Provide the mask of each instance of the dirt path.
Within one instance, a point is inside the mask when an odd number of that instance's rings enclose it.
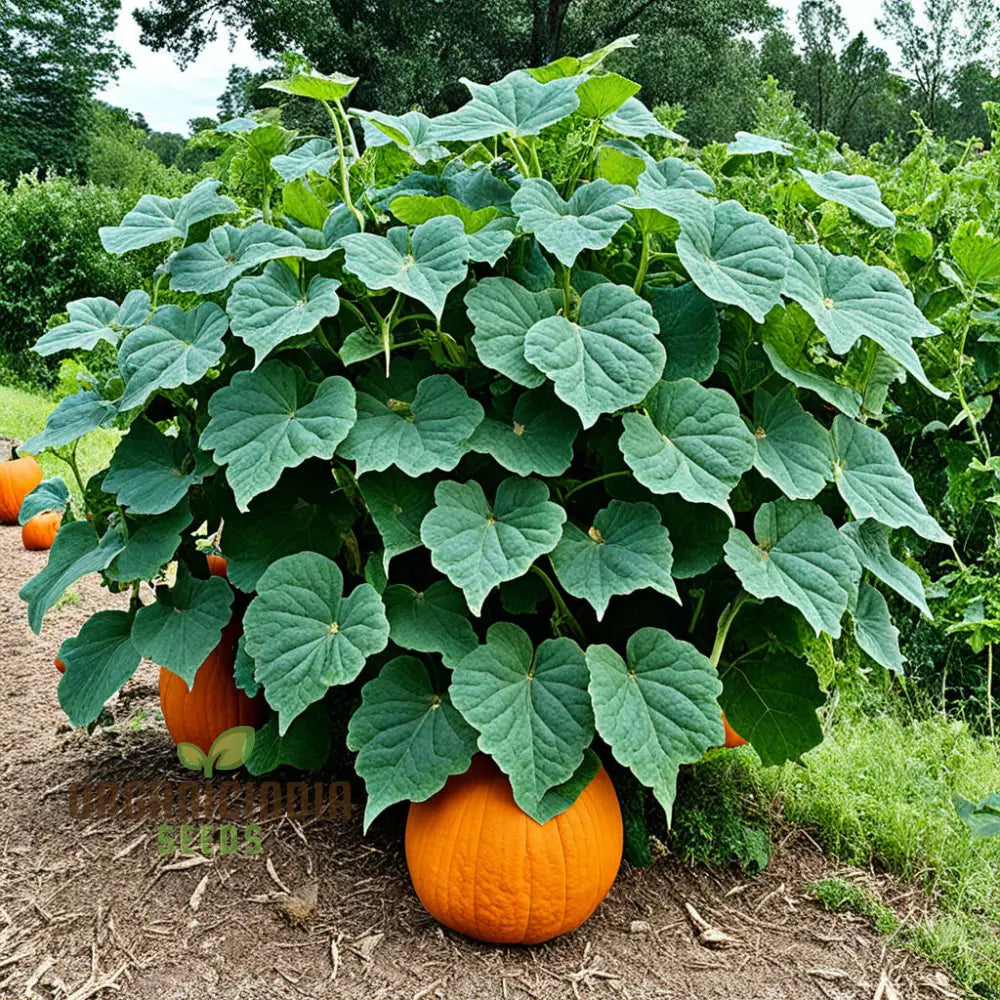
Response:
[[[157,710],[155,668],[145,663],[112,707],[114,723],[91,734],[70,730],[58,705],[54,653],[92,610],[116,604],[91,578],[73,588],[77,596],[49,615],[41,638],[30,634],[16,591],[44,563],[45,555],[22,551],[18,529],[0,527],[0,999],[121,997],[143,1000],[332,997],[363,1000],[609,997],[726,1000],[842,1000],[941,997],[946,983],[936,971],[883,943],[862,920],[824,912],[802,895],[803,885],[826,874],[830,867],[804,834],[791,834],[764,875],[749,883],[731,874],[688,869],[667,859],[642,872],[624,867],[608,899],[583,929],[536,948],[494,948],[446,932],[422,911],[410,888],[402,852],[402,809],[388,813],[362,840],[358,804],[350,820],[265,820],[262,855],[236,854],[212,859],[157,855],[157,819],[73,818],[69,789],[84,782],[186,780]],[[708,923],[733,939],[724,947],[709,947],[698,938],[685,906],[689,902]],[[300,907],[304,921],[293,922],[278,883],[317,905]],[[341,759],[323,779],[351,779],[349,764]]]

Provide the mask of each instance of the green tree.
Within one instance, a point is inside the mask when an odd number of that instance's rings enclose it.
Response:
[[[987,102],[1000,102],[1000,79],[987,63],[979,60],[972,60],[957,69],[953,75],[950,88],[954,103],[949,131],[955,138],[977,137],[989,141],[991,132],[989,120],[983,106]]]
[[[118,0],[0,0],[0,141],[0,178],[13,179],[20,173],[37,168],[79,173],[85,154],[84,136],[90,123],[91,95],[129,61],[127,55],[110,40],[119,8]]]
[[[171,166],[175,164],[178,157],[185,147],[185,139],[180,133],[171,132],[151,131],[146,137],[142,144],[147,149],[153,152],[160,160],[164,166]]]

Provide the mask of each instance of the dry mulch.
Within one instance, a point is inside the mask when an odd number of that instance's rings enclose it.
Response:
[[[88,781],[187,780],[158,712],[155,666],[145,663],[110,706],[114,721],[92,733],[69,729],[56,697],[59,675],[51,662],[60,644],[96,609],[123,605],[90,578],[72,588],[73,597],[49,614],[41,638],[31,635],[16,591],[43,565],[46,555],[22,550],[18,528],[0,530],[0,998],[176,1000],[335,997],[347,1000],[630,998],[689,1000],[886,1000],[959,996],[942,973],[891,947],[857,916],[827,913],[803,894],[804,886],[833,872],[833,867],[802,830],[789,833],[767,872],[755,879],[687,867],[667,857],[643,871],[624,866],[607,900],[581,929],[554,942],[533,948],[493,947],[442,929],[422,910],[410,887],[402,850],[403,809],[390,810],[363,839],[358,802],[349,820],[275,818],[264,822],[263,854],[205,858],[157,855],[157,819],[74,818],[70,810],[70,788]],[[902,915],[923,904],[910,889],[881,878],[881,888]],[[344,760],[324,780],[354,778]]]

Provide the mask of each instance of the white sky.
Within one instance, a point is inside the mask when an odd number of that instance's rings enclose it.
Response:
[[[252,51],[245,39],[239,38],[233,51],[229,51],[228,40],[224,32],[184,72],[179,69],[170,55],[164,52],[156,53],[140,44],[138,27],[131,16],[132,2],[127,2],[119,17],[114,39],[131,55],[135,68],[120,73],[118,81],[99,93],[99,97],[113,104],[144,115],[151,128],[187,134],[187,120],[197,116],[215,116],[217,99],[224,89],[229,68],[234,64],[256,68],[264,64]],[[840,0],[852,34],[863,29],[871,39],[879,40],[874,21],[881,6],[880,0]],[[789,12],[785,22],[793,29],[799,0],[772,0],[777,5]]]

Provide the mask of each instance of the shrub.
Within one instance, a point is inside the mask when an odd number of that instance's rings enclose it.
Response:
[[[910,339],[936,335],[894,274],[793,238],[737,202],[713,199],[714,184],[679,141],[634,95],[637,87],[603,67],[616,46],[471,89],[470,103],[437,119],[343,111],[356,80],[305,73],[266,86],[324,102],[337,142],[315,138],[290,149],[277,123],[246,118],[223,125],[261,165],[262,222],[211,224],[238,209],[211,179],[156,213],[147,198],[101,238],[114,253],[174,241],[162,284],[193,297],[187,309],[133,291],[120,306],[49,331],[35,348],[42,352],[115,343],[120,373],[64,402],[25,451],[68,446],[76,434],[115,422],[128,429],[106,471],[86,492],[92,518],[63,527],[46,568],[22,589],[33,629],[71,579],[98,570],[116,590],[135,583],[130,610],[100,612],[61,647],[60,700],[74,726],[87,724],[146,656],[190,682],[238,607],[248,601],[234,675],[248,695],[262,688],[273,714],[264,727],[270,762],[318,766],[335,712],[361,695],[346,736],[368,790],[366,825],[393,802],[426,799],[482,750],[509,775],[517,804],[540,820],[567,808],[609,750],[670,812],[678,768],[723,741],[722,711],[768,765],[799,756],[820,740],[821,684],[803,654],[809,637],[851,629],[866,653],[892,670],[902,666],[883,588],[923,603],[920,581],[888,553],[890,529],[906,528],[934,543],[951,541],[927,511],[865,403],[874,383],[910,377],[932,391]],[[872,180],[833,173],[804,176],[785,198],[807,217],[832,201],[877,226],[892,225]],[[726,150],[726,170],[783,153],[781,143],[746,134]],[[210,577],[195,537],[203,524],[228,560],[228,579]],[[143,606],[137,586],[176,559],[177,581]],[[363,120],[367,148],[354,154],[351,124]]]

